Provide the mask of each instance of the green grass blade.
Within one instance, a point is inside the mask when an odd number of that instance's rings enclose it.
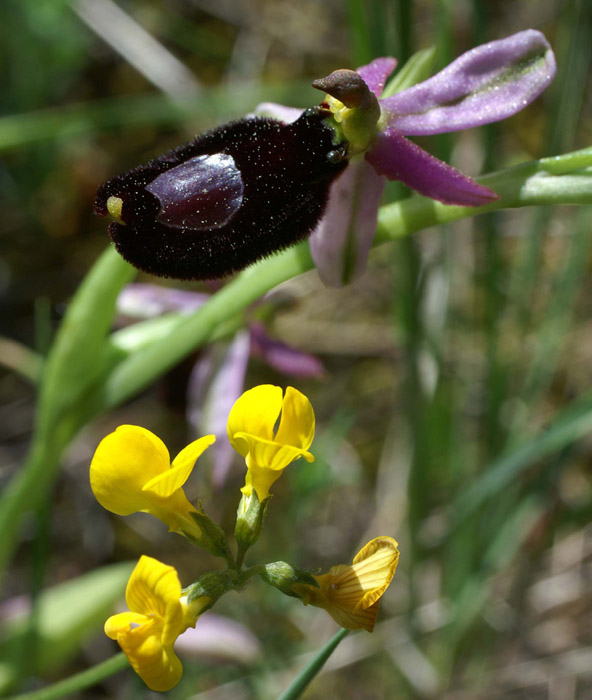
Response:
[[[417,51],[401,68],[396,74],[387,84],[382,94],[382,99],[391,96],[417,83],[427,79],[432,74],[436,53],[435,46]]]
[[[272,101],[292,105],[296,102],[302,106],[318,102],[312,88],[307,83],[298,82],[263,86],[233,87],[232,92],[223,87],[204,89],[199,98],[178,99],[173,101],[159,94],[109,99],[4,116],[0,118],[0,151],[21,148],[31,144],[59,139],[67,140],[90,133],[121,127],[130,128],[154,124],[173,125],[197,119],[215,122],[240,117],[254,109],[259,102]]]
[[[57,700],[70,697],[77,692],[93,686],[105,679],[129,667],[129,663],[124,653],[122,652],[86,670],[46,688],[32,692],[16,696],[11,700]]]
[[[592,394],[588,393],[566,408],[545,432],[495,461],[482,476],[456,499],[453,506],[457,516],[457,525],[486,502],[502,494],[503,490],[514,481],[522,477],[526,471],[539,461],[551,455],[587,435],[592,429]]]
[[[336,648],[349,632],[349,630],[341,629],[316,655],[298,675],[286,690],[279,696],[278,700],[295,700],[300,697],[306,688],[316,676]]]

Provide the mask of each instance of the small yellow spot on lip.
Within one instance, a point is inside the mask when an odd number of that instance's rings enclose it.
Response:
[[[118,197],[112,196],[108,198],[106,205],[108,211],[112,218],[119,223],[125,225],[125,222],[121,219],[123,200]]]

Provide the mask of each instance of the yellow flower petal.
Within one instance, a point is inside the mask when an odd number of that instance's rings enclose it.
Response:
[[[183,612],[180,601],[181,595],[181,586],[176,570],[150,557],[142,556],[131,575],[126,588],[126,602],[130,611],[148,616],[157,616],[163,620],[162,644],[172,643],[182,630]]]
[[[126,655],[132,667],[152,690],[167,691],[178,683],[182,674],[182,665],[172,649],[178,635],[193,621],[187,619],[186,608],[181,601],[181,586],[175,569],[149,557],[142,556],[131,575],[126,590],[126,601],[131,611],[110,617],[105,624],[105,633],[116,640]]]
[[[344,607],[332,605],[327,605],[326,610],[340,626],[351,630],[360,629],[364,629],[369,632],[373,632],[379,608],[378,600],[373,606],[359,611],[352,611]]]
[[[191,473],[197,460],[205,450],[215,442],[215,435],[209,435],[198,439],[191,443],[180,452],[174,460],[169,469],[162,473],[154,477],[143,486],[143,492],[152,494],[160,498],[166,498],[170,496],[184,485]]]
[[[314,437],[315,421],[313,409],[308,399],[294,388],[288,386],[283,400],[281,388],[269,385],[262,385],[244,393],[235,404],[228,419],[228,433],[232,446],[245,457],[248,473],[242,492],[248,497],[255,490],[260,501],[267,497],[270,487],[279,476],[282,470],[299,457],[303,457],[310,462],[314,461],[314,457],[308,450]],[[281,418],[277,432],[274,436],[274,427],[281,410]]]
[[[143,625],[149,619],[141,613],[125,612],[110,617],[106,620],[104,627],[105,634],[110,638],[116,640],[119,634],[129,631],[135,626]]]
[[[371,606],[380,598],[389,585],[395,573],[399,558],[398,543],[392,538],[383,536],[376,538],[363,547],[354,559],[352,568],[363,595],[356,606],[361,609]]]
[[[182,676],[182,664],[174,652],[172,645],[163,645],[154,631],[154,625],[147,623],[128,632],[118,637],[118,642],[126,655],[130,664],[134,670],[151,690],[162,692],[169,690],[178,684]]]
[[[237,433],[236,436],[242,438],[248,444],[249,449],[246,461],[249,469],[256,467],[263,467],[267,469],[282,470],[292,462],[301,457],[303,457],[310,462],[314,461],[314,456],[309,452],[301,448],[262,439],[256,436],[245,433]]]
[[[108,510],[119,515],[126,515],[146,509],[147,503],[142,491],[144,484],[170,468],[170,458],[167,448],[159,438],[149,431],[138,426],[124,425],[103,439],[97,448],[90,467],[90,480],[93,493],[101,505]]]
[[[250,498],[254,489],[257,495],[260,504],[269,495],[269,491],[274,482],[281,476],[282,472],[272,469],[259,468],[255,469],[249,469],[245,478],[245,484],[241,489],[241,493]]]
[[[279,443],[294,446],[307,451],[313,441],[315,430],[315,418],[313,408],[308,398],[303,394],[292,387],[287,387],[282,406],[280,425],[274,440]]]
[[[192,470],[197,460],[209,446],[215,443],[216,439],[215,435],[206,435],[194,441],[187,446],[176,456],[171,465],[172,469],[183,468],[189,468],[188,476]]]
[[[353,565],[339,565],[332,567],[327,574],[315,576],[320,588],[316,588],[305,584],[298,584],[293,587],[295,592],[300,595],[303,603],[324,608],[342,626],[348,629],[362,628],[371,632],[374,627],[380,599],[388,587],[395,573],[399,557],[398,543],[391,537],[378,537],[371,541],[361,549],[355,557]]]
[[[162,441],[149,431],[137,426],[122,426],[100,443],[92,460],[90,471],[91,487],[98,501],[107,509],[119,515],[127,515],[137,512],[147,512],[165,522],[170,530],[188,534],[195,539],[201,538],[203,534],[200,528],[187,514],[196,510],[187,499],[182,488],[192,470],[197,459],[216,439],[213,435],[203,437],[193,442],[180,452],[171,466],[168,450]]]
[[[378,552],[387,553],[398,558],[398,544],[395,539],[387,536],[379,536],[368,542],[355,556],[352,562],[354,565],[371,557]]]
[[[183,486],[193,469],[193,465],[185,463],[176,468],[171,468],[148,481],[142,488],[142,492],[156,497],[160,499],[166,499],[170,497]]]
[[[243,440],[234,438],[237,433],[246,433],[254,435],[266,440],[273,440],[274,427],[282,407],[282,389],[276,386],[268,385],[260,385],[245,392],[234,404],[228,419],[227,430],[229,439],[234,449],[240,453],[243,457],[247,457],[248,447]]]
[[[281,475],[283,469],[302,456],[309,462],[315,461],[313,455],[301,449],[286,445],[281,445],[274,442],[266,441],[245,433],[237,433],[249,446],[246,462],[248,469],[245,485],[241,491],[247,496],[251,495],[252,489],[256,490],[260,503],[267,497],[270,487]]]

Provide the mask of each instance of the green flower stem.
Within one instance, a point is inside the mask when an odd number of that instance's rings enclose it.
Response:
[[[43,365],[43,359],[39,354],[18,342],[6,337],[0,336],[0,365],[19,374],[23,378],[34,385],[38,383],[41,373]]]
[[[241,571],[244,561],[245,557],[249,547],[241,542],[238,547],[235,566],[237,570]]]
[[[278,700],[295,700],[300,697],[306,688],[320,671],[323,666],[341,641],[346,637],[349,632],[347,629],[341,629],[315,656],[296,677],[285,691],[279,696]]]
[[[113,675],[129,666],[129,663],[124,653],[122,652],[90,668],[71,677],[40,690],[15,696],[11,700],[56,700],[63,698],[71,697],[74,693],[90,687]]]
[[[551,174],[558,175],[565,174],[585,168],[589,168],[592,164],[592,146],[557,156],[544,158],[538,161],[540,169]]]
[[[246,582],[251,578],[256,575],[260,575],[265,572],[266,565],[255,565],[248,568],[241,572],[242,579]]]
[[[522,164],[478,178],[479,182],[491,188],[500,195],[501,199],[482,207],[449,206],[424,197],[414,197],[382,207],[379,216],[377,233],[374,245],[405,236],[427,227],[450,222],[482,213],[504,209],[545,204],[590,204],[592,200],[592,147],[558,156]]]

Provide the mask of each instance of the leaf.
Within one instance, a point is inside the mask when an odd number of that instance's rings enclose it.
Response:
[[[134,565],[127,562],[103,567],[40,592],[33,611],[29,608],[19,613],[3,625],[3,637],[0,643],[0,693],[4,692],[24,675],[40,675],[57,669],[64,665],[75,655],[86,640],[97,634],[118,600],[123,597],[126,584]],[[31,628],[33,624],[35,653],[31,651]],[[27,659],[27,664],[23,665],[23,658]],[[5,602],[4,611],[9,606]]]

